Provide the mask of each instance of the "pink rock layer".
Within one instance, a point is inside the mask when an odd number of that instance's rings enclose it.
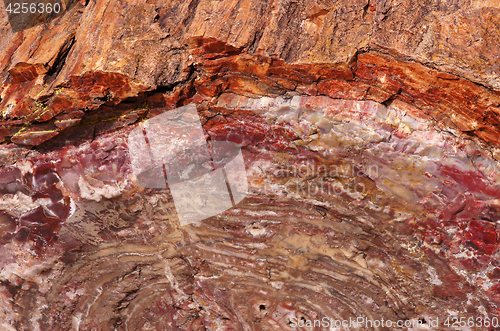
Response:
[[[463,317],[487,320],[499,316],[498,218],[500,205],[500,174],[491,150],[459,132],[440,130],[435,120],[413,106],[397,100],[386,105],[372,101],[334,99],[324,96],[267,97],[253,98],[223,92],[210,108],[199,107],[207,139],[232,141],[242,146],[250,190],[246,198],[234,208],[196,224],[180,226],[169,189],[145,189],[138,186],[131,168],[127,136],[134,126],[41,153],[3,145],[1,216],[1,235],[2,323],[5,328],[68,330],[115,329],[213,329],[217,325],[229,330],[289,330],[297,321],[367,319],[425,323]]]

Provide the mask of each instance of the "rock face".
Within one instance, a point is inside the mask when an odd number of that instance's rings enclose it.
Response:
[[[64,12],[26,30],[14,30],[4,9],[0,15],[0,81],[0,323],[0,330],[457,330],[500,330],[500,264],[499,260],[500,168],[500,5],[494,0],[364,1],[211,1],[65,1]],[[174,109],[187,105],[195,105],[209,147],[225,140],[240,147],[247,181],[245,198],[223,212],[200,221],[185,223],[179,215],[171,182],[153,187],[143,184],[156,172],[168,176],[169,166],[149,172],[147,154],[135,159],[131,135],[161,116],[172,116]],[[160,146],[162,151],[174,147],[194,163],[191,145],[181,140]],[[229,154],[217,161],[211,148],[212,163],[228,164]],[[223,174],[230,183],[235,173],[226,170]]]

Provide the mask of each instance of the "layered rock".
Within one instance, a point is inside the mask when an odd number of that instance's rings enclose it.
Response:
[[[316,2],[205,1],[201,2],[69,2],[67,12],[46,24],[15,33],[10,32],[6,15],[2,19],[6,39],[2,40],[2,91],[0,133],[0,234],[1,326],[8,330],[221,330],[294,330],[299,321],[367,319],[413,322],[415,329],[433,329],[433,321],[440,321],[439,329],[452,329],[453,318],[473,318],[472,330],[496,329],[497,325],[485,327],[478,322],[498,318],[500,276],[497,258],[500,185],[498,157],[500,100],[498,69],[498,10],[493,2],[455,1],[398,4],[384,1]],[[143,188],[131,162],[129,134],[143,122],[186,104],[196,104],[207,141],[230,141],[242,147],[249,189],[246,198],[235,207],[200,222],[181,224],[169,188]],[[399,329],[386,326],[372,329]]]

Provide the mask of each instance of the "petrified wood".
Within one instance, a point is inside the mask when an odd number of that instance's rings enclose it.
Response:
[[[386,0],[308,0],[76,1],[66,1],[64,13],[20,31],[14,30],[3,7],[0,13],[0,285],[0,330],[327,330],[327,326],[300,327],[311,321],[387,320],[417,323],[413,330],[456,330],[464,319],[468,330],[500,330],[500,234],[500,2],[493,0],[390,1]],[[175,162],[198,162],[195,173],[211,162],[225,165],[234,155],[220,141],[240,147],[246,174],[245,198],[231,200],[236,206],[202,220],[185,222],[174,200],[171,181],[154,184],[158,174],[171,176],[170,167],[152,167],[147,153],[134,154],[140,144],[133,134],[148,131],[147,123],[187,105],[196,107],[213,162],[192,157],[197,149],[183,140],[158,146],[156,151],[174,148],[186,152]],[[345,330],[406,330],[410,327],[379,325],[343,326]],[[231,181],[235,175],[227,170],[224,174]]]

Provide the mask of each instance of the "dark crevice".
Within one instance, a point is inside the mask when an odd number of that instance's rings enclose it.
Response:
[[[368,2],[363,8],[363,12],[362,17],[364,18],[368,13],[368,11],[370,7],[370,3]]]
[[[135,289],[129,291],[123,294],[125,294],[125,295],[123,299],[119,301],[116,305],[116,310],[118,310],[119,311],[124,309],[127,308],[131,301],[136,297],[139,290],[139,288],[135,288]]]
[[[385,106],[388,107],[398,98],[399,94],[394,94],[385,101],[381,103]]]
[[[68,55],[75,43],[75,36],[73,36],[62,48],[60,53],[57,56],[51,69],[47,72],[46,77],[45,83],[48,84],[52,83],[56,78],[61,71],[65,64]]]
[[[247,52],[250,54],[254,54],[256,51],[259,43],[262,37],[264,32],[265,26],[263,21],[258,27],[258,28],[255,32],[252,39],[249,43],[249,44],[246,48]],[[265,12],[266,6],[261,6],[259,13],[260,16],[263,17]]]
[[[278,26],[289,27],[293,27],[292,21],[299,17],[300,17],[301,9],[298,3],[292,1],[287,8],[285,16],[278,21]],[[285,62],[292,62],[296,56],[295,51],[300,48],[299,42],[289,41],[287,46],[284,47],[282,51],[282,57]],[[299,35],[298,31],[291,31],[290,35],[294,36]]]
[[[190,26],[192,21],[194,20],[195,14],[197,10],[200,0],[192,0],[189,5],[188,8],[187,13],[187,17],[183,20],[182,25],[183,26],[187,29],[189,29]]]
[[[486,217],[480,217],[481,219],[482,220],[492,223],[496,224],[496,221],[492,221],[492,220]]]
[[[68,144],[78,144],[87,139],[93,142],[96,137],[105,131],[98,131],[94,128],[96,124],[104,122],[111,122],[132,111],[136,108],[142,108],[150,96],[172,92],[178,87],[187,88],[187,91],[184,97],[179,99],[175,104],[165,106],[175,108],[183,105],[182,103],[185,99],[193,96],[195,92],[193,88],[189,88],[189,86],[183,86],[193,80],[193,76],[196,71],[194,65],[187,66],[188,72],[187,78],[168,85],[162,86],[152,91],[142,92],[133,97],[126,98],[116,105],[112,106],[105,104],[94,110],[85,114],[77,125],[73,126],[61,131],[58,135],[50,139],[35,147],[35,149],[41,152],[50,150],[52,148],[61,147]],[[102,110],[108,108],[118,109],[123,106],[126,106],[125,109],[113,114],[111,118],[98,115],[108,113]],[[149,117],[149,111],[144,111],[134,123],[139,122]],[[95,98],[99,101],[105,102],[111,100],[111,95],[108,91],[103,98]],[[93,128],[90,134],[84,130],[85,127]],[[82,136],[80,131],[84,132],[87,136]],[[133,123],[122,125],[125,126]]]
[[[169,92],[173,92],[175,88],[192,80],[193,74],[194,74],[196,70],[194,66],[195,65],[190,65],[186,68],[188,69],[188,74],[186,78],[182,80],[170,84],[159,86],[154,90],[153,91],[145,92],[145,96],[148,97],[155,94],[161,94]]]
[[[263,26],[261,26],[256,32],[248,47],[247,48],[248,53],[250,54],[254,54],[256,51],[259,43],[263,35]]]

